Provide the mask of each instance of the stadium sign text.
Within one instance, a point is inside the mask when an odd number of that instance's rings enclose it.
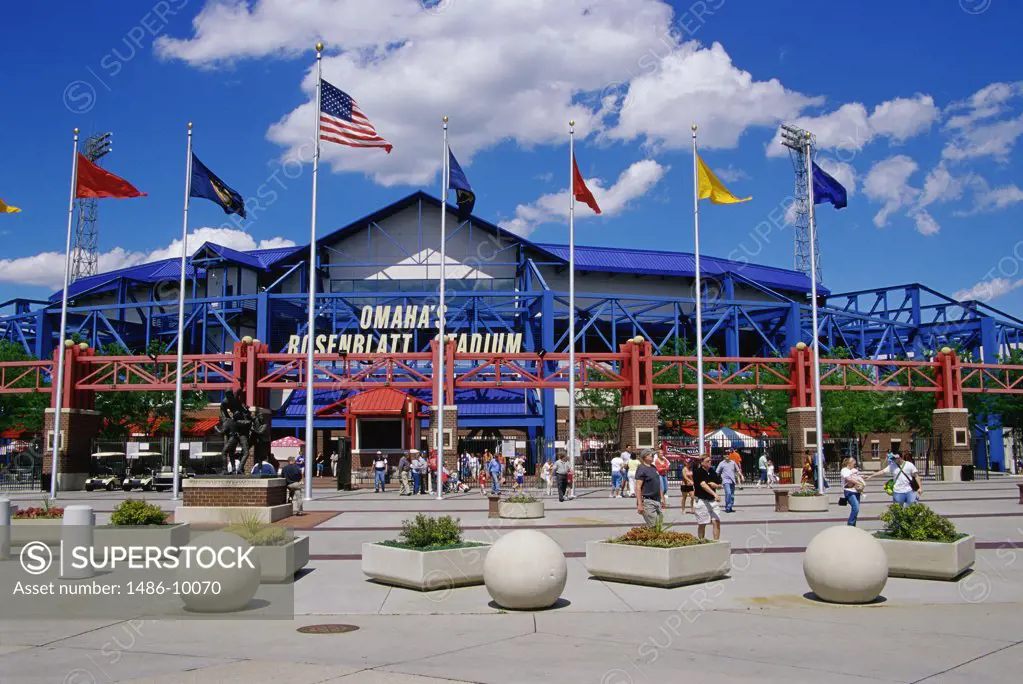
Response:
[[[436,306],[430,305],[379,305],[363,307],[360,313],[360,329],[368,332],[353,334],[316,334],[314,352],[321,354],[362,354],[407,353],[411,351],[414,334],[406,331],[436,327]],[[456,353],[511,354],[522,352],[522,333],[461,333],[456,336]],[[308,335],[291,335],[288,343],[287,354],[307,353],[308,348]]]

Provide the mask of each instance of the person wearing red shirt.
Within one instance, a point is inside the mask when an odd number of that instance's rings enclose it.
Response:
[[[667,505],[668,478],[668,474],[670,463],[662,450],[658,450],[655,454],[653,459],[652,464],[658,474],[660,481],[662,500],[662,505]]]

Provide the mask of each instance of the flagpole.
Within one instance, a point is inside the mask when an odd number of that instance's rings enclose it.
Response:
[[[818,475],[818,492],[823,494],[824,488],[822,414],[820,381],[817,288],[816,265],[816,249],[814,201],[811,133],[806,132],[805,142],[806,148],[809,215],[809,226],[811,286],[812,335],[815,424],[817,437],[816,460]]]
[[[317,78],[315,92],[315,118],[314,151],[312,166],[312,200],[309,253],[308,258],[308,308],[306,368],[306,401],[304,483],[304,498],[312,501],[312,476],[315,465],[313,456],[314,440],[314,397],[313,392],[314,372],[316,277],[316,232],[318,164],[320,153],[320,123],[323,44],[318,42],[316,46],[316,60]]]
[[[184,337],[184,313],[186,280],[187,234],[189,204],[191,188],[192,162],[192,121],[187,126],[186,178],[184,200],[178,305],[177,348],[174,408],[174,436],[172,501],[180,498],[180,464],[182,409],[182,380]]]
[[[705,425],[704,402],[703,354],[702,319],[702,293],[699,236],[699,175],[697,149],[697,126],[694,122],[691,127],[692,133],[693,164],[694,176],[694,240],[695,274],[696,341],[697,363],[697,401],[698,443],[700,459],[705,455]]]
[[[574,475],[575,457],[576,422],[575,370],[575,318],[576,314],[575,297],[575,264],[574,243],[575,181],[574,138],[574,120],[569,121],[570,153],[569,175],[570,179],[569,206],[569,313],[568,319],[569,337],[569,397],[567,450],[569,455],[570,471],[572,475],[572,489],[570,498],[575,498],[575,479]]]
[[[54,500],[57,496],[58,464],[58,456],[60,441],[63,403],[65,353],[68,298],[71,264],[72,223],[77,181],[77,166],[79,128],[73,128],[73,159],[68,210],[68,225],[67,230],[65,264],[62,296],[57,368],[51,471],[50,498]]]
[[[440,266],[440,280],[438,316],[438,337],[437,392],[435,397],[437,404],[437,431],[436,442],[437,464],[437,499],[442,500],[444,443],[445,365],[446,337],[445,326],[446,313],[445,306],[446,274],[446,227],[447,197],[449,189],[449,179],[448,116],[443,116],[443,139],[441,213]]]

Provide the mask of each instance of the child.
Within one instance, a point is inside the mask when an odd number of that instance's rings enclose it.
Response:
[[[540,489],[546,488],[546,492],[547,496],[551,496],[552,492],[553,482],[552,470],[553,470],[551,462],[546,460],[541,469],[541,474],[540,476],[541,480]]]
[[[767,479],[769,488],[773,487],[774,484],[778,483],[778,478],[775,472],[775,467],[772,460],[768,459],[767,462]]]
[[[521,457],[517,457],[514,463],[516,483],[515,488],[516,491],[521,491],[523,488],[524,478],[525,472],[524,461]]]

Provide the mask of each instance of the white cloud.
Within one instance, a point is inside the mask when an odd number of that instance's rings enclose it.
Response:
[[[45,252],[34,255],[0,260],[0,281],[56,289],[62,287],[65,261],[63,252]],[[242,251],[278,247],[293,246],[295,242],[278,237],[258,242],[249,234],[236,229],[203,227],[191,232],[188,239],[189,252],[194,253],[204,242],[211,242]],[[101,273],[164,259],[180,257],[181,240],[175,240],[170,245],[148,252],[128,251],[118,247],[98,255],[98,269]]]
[[[441,116],[450,115],[451,144],[464,168],[479,151],[509,140],[524,146],[567,143],[568,121],[574,119],[581,138],[600,128],[599,95],[614,81],[627,81],[639,58],[670,36],[672,8],[659,0],[533,0],[527,8],[518,0],[455,0],[439,12],[426,12],[417,0],[304,0],[263,0],[253,3],[239,1],[208,3],[194,21],[192,37],[158,39],[157,54],[203,67],[267,55],[304,56],[311,64],[301,85],[307,100],[270,127],[267,137],[288,149],[284,155],[308,158],[315,78],[309,48],[318,36],[328,45],[322,61],[324,77],[356,98],[381,135],[395,145],[392,154],[327,144],[322,147],[322,159],[336,171],[364,172],[383,185],[430,183],[440,167],[439,145]]]
[[[873,222],[878,227],[884,227],[892,213],[911,205],[921,192],[909,185],[909,177],[919,169],[917,163],[905,155],[898,155],[878,162],[869,170],[863,184],[864,193],[869,199],[883,203],[883,207],[875,216]]]
[[[876,106],[869,119],[869,123],[875,134],[890,137],[895,141],[900,142],[926,131],[938,120],[940,113],[931,96],[918,94],[911,98],[896,98]]]
[[[715,175],[722,181],[731,183],[743,180],[749,179],[749,174],[742,170],[731,165],[727,167],[714,169]]]
[[[706,49],[691,41],[680,46],[653,64],[653,70],[641,74],[631,81],[617,123],[607,133],[609,138],[619,140],[643,138],[652,145],[670,148],[685,148],[691,144],[690,123],[697,123],[699,145],[704,148],[731,148],[737,145],[740,137],[748,128],[756,126],[771,127],[797,115],[806,107],[823,101],[787,89],[777,80],[758,81],[748,72],[736,67],[722,45],[717,43]]]
[[[1023,286],[1023,279],[1013,281],[1007,278],[994,278],[981,281],[969,288],[957,291],[952,298],[962,301],[977,300],[988,302],[998,298],[1018,288]]]
[[[924,236],[929,236],[937,234],[940,230],[940,226],[927,210],[918,209],[910,212],[910,216],[914,221],[917,231]]]
[[[972,206],[967,210],[957,211],[956,216],[966,216],[997,211],[1013,206],[1023,201],[1023,190],[1014,184],[993,188],[982,177],[974,176],[971,180],[971,185],[974,189]]]
[[[1023,133],[1023,116],[966,129],[954,140],[948,143],[942,151],[942,158],[954,161],[990,156],[1001,161],[1006,161],[1016,141]]]
[[[920,208],[938,202],[948,202],[959,198],[963,195],[964,184],[963,179],[954,177],[948,170],[944,163],[940,163],[929,172],[925,180],[919,203]]]
[[[960,161],[990,156],[1000,161],[1005,161],[1019,137],[1023,134],[1023,116],[1003,118],[1005,114],[1011,111],[1010,101],[1023,95],[1023,81],[1009,83],[993,83],[981,89],[965,100],[952,103],[946,109],[947,120],[944,128],[956,134],[954,139],[947,143],[942,152],[943,158],[952,161]]]
[[[818,116],[802,116],[785,122],[791,125],[810,131],[814,134],[818,149],[835,151],[845,157],[850,157],[876,138],[882,136],[898,143],[928,130],[938,118],[940,114],[931,96],[919,94],[911,98],[897,98],[883,102],[875,107],[869,116],[866,108],[861,102],[847,103],[832,111]],[[781,144],[781,134],[779,130],[775,135],[768,147],[767,154],[772,157],[786,156],[787,150]]]
[[[949,129],[967,129],[975,122],[997,116],[1006,111],[1006,103],[1015,97],[1023,94],[1023,81],[1011,83],[996,82],[984,87],[965,100],[952,103],[946,109],[946,113],[949,117],[944,126]]]
[[[645,195],[662,179],[670,168],[648,159],[634,163],[622,172],[614,184],[606,188],[599,178],[585,179],[586,184],[593,194],[602,211],[601,216],[612,216],[624,210],[629,202]],[[501,227],[523,236],[528,236],[538,225],[549,222],[568,221],[569,192],[567,188],[559,192],[544,195],[531,203],[518,205],[513,219],[500,223]],[[586,205],[576,201],[576,219],[596,216]]]

